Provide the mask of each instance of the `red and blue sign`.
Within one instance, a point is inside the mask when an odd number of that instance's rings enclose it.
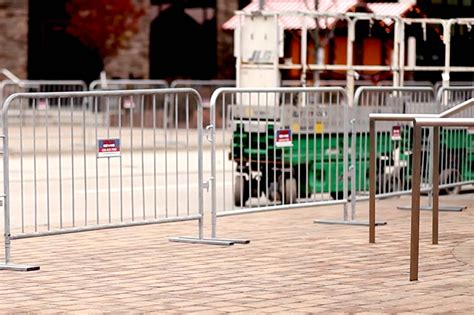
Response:
[[[392,127],[391,139],[394,141],[398,141],[401,140],[401,126],[397,125],[396,125]]]
[[[278,147],[290,147],[293,145],[292,142],[292,134],[290,129],[281,129],[276,131],[275,140],[275,146]]]
[[[98,142],[98,149],[97,156],[101,158],[104,157],[115,157],[120,156],[120,139],[99,139]]]

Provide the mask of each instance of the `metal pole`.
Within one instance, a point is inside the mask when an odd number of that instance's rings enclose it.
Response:
[[[376,138],[375,127],[375,119],[370,119],[370,132],[369,136],[370,146],[370,157],[369,161],[370,165],[369,170],[369,198],[370,196],[369,203],[369,243],[375,243],[375,205],[376,183],[375,179],[376,175],[376,141],[375,136]]]
[[[450,72],[449,70],[450,66],[450,62],[451,34],[451,30],[452,20],[450,20],[446,23],[442,23],[444,29],[443,36],[443,41],[445,45],[445,60],[444,71],[442,77],[442,85],[443,87],[447,87],[449,86],[450,76]]]
[[[306,19],[303,19],[302,25],[301,44],[301,52],[300,56],[302,67],[300,79],[301,83],[301,86],[305,87],[306,86],[306,82],[307,62],[307,30]]]
[[[20,85],[21,81],[21,79],[19,78],[10,71],[8,69],[2,68],[0,72],[6,77],[10,80],[14,82],[16,84]]]
[[[259,0],[259,10],[262,11],[264,10],[264,6],[265,2],[264,0]]]
[[[415,123],[414,128],[413,153],[412,178],[412,197],[411,220],[411,229],[410,262],[410,281],[418,280],[418,271],[419,249],[419,232],[420,210],[420,198],[421,166],[421,126]]]
[[[315,18],[314,42],[314,52],[313,57],[314,55],[314,62],[315,64],[319,64],[323,61],[319,59],[319,51],[320,47],[319,32],[319,22],[318,15],[316,15]],[[319,86],[320,82],[320,74],[318,70],[314,71],[314,76],[313,80],[314,82],[314,86]],[[319,5],[319,0],[315,0],[315,11],[319,12],[318,11]]]
[[[216,146],[215,141],[216,111],[216,106],[211,106],[211,120],[210,125],[211,137],[210,141],[211,141],[211,183],[209,183],[211,186],[211,201],[212,233],[211,237],[214,239],[217,238],[217,234],[216,230],[217,226],[216,209],[217,204],[216,195]],[[223,103],[223,108],[225,105]]]
[[[401,52],[400,51],[401,29],[400,24],[398,19],[395,20],[394,31],[394,41],[393,58],[392,62],[393,82],[395,87],[399,86],[400,84],[399,67],[400,65],[399,60],[400,60],[399,56]]]
[[[440,127],[433,127],[433,149],[432,162],[432,198],[433,196],[432,205],[432,244],[438,244],[438,239],[439,217],[439,155],[440,149],[439,145],[440,139]]]
[[[348,68],[346,77],[347,83],[347,91],[349,106],[353,107],[354,88],[355,72],[353,69],[353,43],[355,39],[355,28],[356,20],[349,18],[348,21],[348,26],[347,49],[347,66]]]
[[[357,120],[353,119],[350,121],[351,125],[351,166],[349,167],[351,182],[351,221],[355,221],[356,205],[356,130],[355,125],[356,121]]]
[[[198,149],[199,147],[198,156],[198,180],[199,194],[198,198],[199,206],[199,214],[202,216],[199,220],[199,235],[198,237],[201,241],[204,237],[204,203],[203,196],[204,192],[203,183],[203,150],[202,152],[203,144],[203,139],[202,141],[203,133],[203,111],[202,102],[198,101],[197,107],[198,133]]]
[[[400,38],[399,63],[398,69],[399,73],[399,86],[404,86],[404,78],[405,72],[404,74],[405,64],[405,38],[406,40],[405,33],[405,24],[401,19],[397,18],[395,23],[399,24],[400,31],[399,38]]]
[[[11,253],[10,224],[10,219],[9,196],[9,169],[8,146],[8,136],[7,138],[8,129],[6,125],[6,119],[4,116],[3,123],[3,133],[2,137],[3,141],[3,158],[4,190],[4,202],[3,206],[4,214],[4,229],[5,263],[7,266],[10,262]]]

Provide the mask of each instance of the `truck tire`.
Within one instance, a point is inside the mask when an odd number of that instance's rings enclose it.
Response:
[[[234,205],[237,207],[241,207],[245,206],[246,201],[249,199],[249,182],[243,174],[239,174],[235,176],[234,187]]]
[[[281,201],[281,193],[276,182],[274,182],[270,184],[266,194],[269,201],[273,202],[277,202]]]
[[[297,195],[297,184],[296,179],[292,178],[286,178],[281,181],[280,182],[280,192],[281,190],[283,195],[282,198],[282,202],[285,204],[291,204],[296,203]]]

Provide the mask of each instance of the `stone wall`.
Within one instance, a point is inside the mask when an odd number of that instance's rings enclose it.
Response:
[[[9,70],[20,78],[26,79],[27,77],[28,36],[28,0],[0,0],[0,69],[5,68]],[[0,80],[4,79],[4,77],[0,75]]]

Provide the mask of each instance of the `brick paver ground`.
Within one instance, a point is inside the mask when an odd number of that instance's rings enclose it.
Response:
[[[168,236],[196,235],[196,222],[190,222],[128,228],[13,241],[13,262],[18,263],[38,263],[41,267],[41,271],[25,273],[8,271],[0,271],[0,313],[17,312],[118,313],[153,312],[159,314],[219,314],[223,313],[242,314],[278,313],[283,314],[328,313],[457,313],[474,314],[474,274],[473,270],[474,226],[474,193],[442,197],[442,205],[463,204],[469,207],[462,212],[444,212],[440,214],[440,245],[431,245],[431,214],[422,210],[421,219],[420,270],[419,281],[409,282],[409,240],[410,212],[395,209],[396,205],[409,203],[408,197],[378,201],[378,219],[385,219],[389,225],[377,228],[377,244],[368,244],[368,227],[314,224],[313,219],[339,219],[343,214],[340,206],[300,209],[218,218],[219,236],[251,239],[251,244],[227,247],[172,243],[167,240]],[[358,217],[366,219],[368,203],[363,202],[358,205]]]

